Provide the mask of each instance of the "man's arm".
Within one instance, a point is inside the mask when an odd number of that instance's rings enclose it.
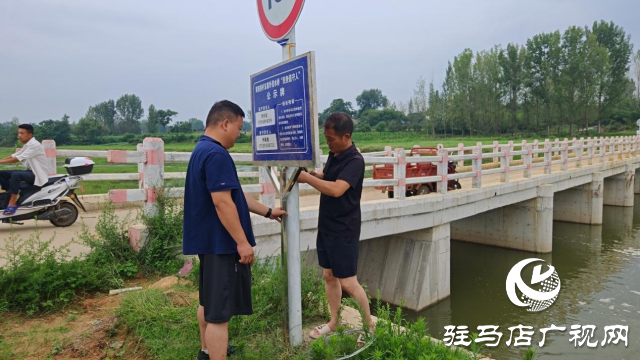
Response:
[[[243,229],[237,212],[237,208],[231,197],[231,190],[225,190],[211,193],[212,200],[219,218],[220,218],[222,224],[237,244],[237,250],[241,257],[240,263],[253,265],[254,261],[254,251],[251,245],[249,244]]]
[[[19,162],[20,161],[16,158],[12,156],[8,156],[8,157],[1,159],[0,160],[0,164],[4,164],[13,163]]]
[[[269,209],[267,206],[262,204],[256,200],[250,195],[245,193],[245,197],[249,208],[249,211],[253,213],[264,217],[267,213]],[[279,208],[273,208],[271,214],[268,218],[281,222],[283,216],[287,213],[281,209],[283,208],[277,207]]]
[[[341,196],[348,190],[350,186],[347,182],[343,180],[329,181],[323,180],[315,176],[303,171],[299,174],[298,181],[300,183],[306,183],[313,187],[320,192],[325,195],[337,198]]]

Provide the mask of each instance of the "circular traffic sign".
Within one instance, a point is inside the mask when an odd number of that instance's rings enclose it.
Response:
[[[304,0],[257,0],[258,13],[262,27],[266,36],[273,41],[277,41],[283,39],[292,30],[296,23],[303,8]]]

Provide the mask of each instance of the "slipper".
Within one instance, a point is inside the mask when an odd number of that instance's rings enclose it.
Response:
[[[3,213],[4,216],[10,216],[15,214],[18,208],[18,206],[7,206]]]
[[[360,334],[358,337],[357,341],[356,343],[358,347],[363,347],[366,343],[365,339],[364,334]]]
[[[333,333],[333,332],[328,325],[329,324],[323,324],[314,328],[310,333],[310,337],[314,339],[318,339],[319,337],[329,335]],[[317,331],[318,335],[315,334],[315,331]]]

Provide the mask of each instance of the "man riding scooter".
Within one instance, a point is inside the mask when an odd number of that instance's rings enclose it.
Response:
[[[0,171],[0,184],[1,188],[10,194],[9,202],[3,214],[7,216],[15,214],[18,208],[17,203],[21,182],[25,182],[40,187],[47,183],[48,179],[48,171],[46,155],[43,146],[34,138],[33,133],[34,129],[32,125],[28,124],[23,124],[18,126],[18,140],[24,144],[21,150],[3,159],[0,159],[0,164],[4,164],[21,162],[26,166],[26,170],[22,171]]]

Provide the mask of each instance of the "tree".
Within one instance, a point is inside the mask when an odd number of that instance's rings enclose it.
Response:
[[[80,141],[85,144],[91,144],[95,142],[95,140],[99,138],[107,132],[107,130],[102,121],[96,119],[86,118],[81,118],[78,123],[74,126],[73,131]]]
[[[169,109],[165,110],[160,109],[156,109],[154,105],[150,104],[148,111],[147,126],[147,132],[152,133],[165,132],[167,126],[171,121],[173,116],[177,115],[178,113]]]
[[[518,96],[521,90],[523,79],[523,71],[525,55],[524,48],[520,48],[517,44],[510,44],[507,45],[506,52],[500,52],[499,59],[502,71],[504,87],[508,89],[509,97],[510,120],[511,126],[510,133],[516,133],[517,129]]]
[[[179,121],[169,127],[169,132],[174,133],[190,133],[191,131],[191,125],[192,124],[187,121]]]
[[[378,109],[383,108],[388,106],[389,102],[388,98],[382,94],[381,90],[377,89],[372,89],[368,90],[364,90],[361,94],[357,96],[356,101],[359,107],[359,114],[361,114],[368,110],[373,109]]]
[[[355,126],[355,131],[358,132],[371,132],[372,129],[370,125],[365,123],[361,123],[363,122],[359,123]]]
[[[352,103],[339,98],[340,99],[334,99],[331,103],[328,108],[326,108],[323,112],[319,114],[319,125],[322,126],[327,117],[336,112],[343,112],[351,116],[355,116],[356,112],[353,108]]]
[[[633,57],[634,71],[636,86],[636,90],[637,98],[640,102],[640,48]]]
[[[101,121],[111,134],[116,133],[116,119],[117,115],[116,106],[114,100],[110,100],[102,102],[94,106],[90,106],[85,116],[85,118],[95,119]]]
[[[0,147],[6,147],[11,148],[15,147],[17,143],[17,139],[18,125],[20,125],[20,121],[17,117],[13,117],[11,121],[4,123],[0,123]]]
[[[34,129],[35,135],[41,140],[54,140],[57,145],[63,145],[71,143],[71,129],[67,114],[65,114],[61,120],[53,120],[51,119],[40,122]]]
[[[387,124],[384,122],[380,122],[374,127],[377,133],[378,132],[386,132],[388,127],[387,128]]]
[[[249,132],[253,129],[252,128],[251,122],[247,121],[243,121],[243,124],[242,131]]]
[[[196,118],[191,118],[188,120],[191,125],[191,130],[195,132],[205,131],[204,130],[204,125],[203,121]]]
[[[140,98],[133,94],[125,94],[116,101],[115,106],[117,113],[116,119],[118,128],[120,133],[139,133],[140,129],[139,121],[144,116],[144,110]]]
[[[361,123],[365,123],[372,127],[376,127],[377,123],[383,122],[389,125],[390,121],[396,120],[398,124],[402,124],[406,123],[407,118],[405,114],[400,111],[389,108],[380,110],[376,110],[370,109],[363,113],[360,118]]]

